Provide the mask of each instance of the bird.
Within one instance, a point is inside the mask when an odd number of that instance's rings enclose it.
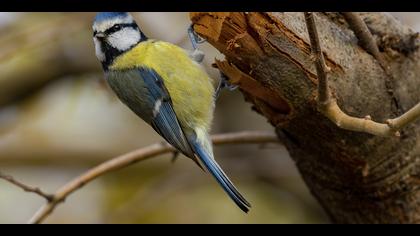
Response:
[[[193,60],[185,49],[171,43],[156,39],[149,39],[141,30],[131,15],[126,12],[98,12],[95,17],[93,23],[93,37],[95,48],[95,53],[102,66],[107,83],[121,101],[138,116],[148,124],[162,137],[180,152],[191,159],[204,170],[208,170],[228,195],[241,210],[247,213],[251,205],[242,195],[227,176],[214,158],[211,139],[209,133],[215,107],[215,89],[211,79],[198,62]]]

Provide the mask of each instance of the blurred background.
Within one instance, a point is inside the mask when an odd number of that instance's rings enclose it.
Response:
[[[136,116],[115,97],[104,82],[101,67],[95,56],[91,28],[94,13],[0,13],[0,172],[11,175],[16,179],[50,193],[88,169],[115,156],[162,140],[152,129]],[[328,219],[303,182],[285,148],[280,144],[263,145],[242,145],[215,147],[216,159],[253,206],[249,214],[243,214],[231,201],[211,176],[203,172],[189,159],[182,157],[172,164],[170,155],[159,156],[97,179],[72,195],[47,219],[46,223],[328,223]],[[238,91],[223,91],[217,103],[212,133],[219,133],[249,130],[273,130],[265,118],[253,112]],[[191,48],[186,32],[189,22],[188,13],[132,13],[146,36],[175,43],[187,49]],[[0,223],[25,223],[44,202],[42,198],[22,190],[0,179]],[[217,70],[210,67],[215,58],[224,58],[206,42],[200,47],[206,54],[204,64],[209,74],[217,80],[219,75]],[[420,13],[391,13],[401,20],[420,32]]]

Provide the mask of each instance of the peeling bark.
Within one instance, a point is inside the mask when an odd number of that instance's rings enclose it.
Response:
[[[335,223],[420,223],[420,122],[415,122],[401,132],[401,137],[379,137],[368,134],[342,130],[317,111],[316,100],[317,74],[310,52],[310,45],[302,13],[190,13],[195,31],[226,56],[225,61],[216,61],[218,68],[227,75],[232,83],[238,84],[247,101],[254,104],[253,108],[266,117],[275,128],[279,137],[283,140],[310,190],[319,201]],[[419,35],[401,24],[388,14],[376,13],[364,13],[362,16],[376,39],[383,57],[390,68],[391,76],[387,75],[376,60],[359,46],[356,38],[340,14],[334,13],[316,13],[316,20],[325,59],[329,69],[330,87],[340,106],[347,114],[357,117],[371,116],[373,120],[380,122],[398,116],[400,111],[406,111],[420,101],[420,62]],[[393,91],[389,93],[386,88],[386,80],[391,80],[390,86]]]

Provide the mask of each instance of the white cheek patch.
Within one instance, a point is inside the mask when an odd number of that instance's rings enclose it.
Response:
[[[136,29],[129,27],[127,27],[115,32],[108,36],[107,41],[111,46],[119,50],[120,51],[124,51],[128,49],[139,42],[141,38],[140,32]]]
[[[96,55],[100,62],[101,60],[101,62],[105,61],[106,58],[104,52],[102,50],[101,46],[101,42],[96,38],[94,38],[95,50]]]

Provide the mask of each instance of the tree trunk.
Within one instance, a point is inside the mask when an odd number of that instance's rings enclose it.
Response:
[[[420,121],[415,122],[403,130],[400,137],[381,137],[340,129],[317,111],[316,97],[317,77],[313,60],[310,53],[310,46],[303,13],[190,13],[195,31],[226,56],[225,60],[216,62],[219,69],[228,76],[231,82],[238,84],[246,100],[253,103],[254,110],[264,115],[275,128],[278,135],[287,147],[309,189],[322,205],[333,221],[339,223],[420,223]],[[341,15],[337,13],[316,13],[316,22],[327,66],[332,69],[329,74],[330,87],[342,110],[351,116],[362,117],[370,115],[374,121],[383,122],[388,118],[394,118],[420,101],[420,61],[419,36],[395,20],[391,15],[379,13],[361,14],[375,38],[393,76],[387,76],[377,61],[359,46],[357,39]],[[386,90],[387,81],[392,92]]]

